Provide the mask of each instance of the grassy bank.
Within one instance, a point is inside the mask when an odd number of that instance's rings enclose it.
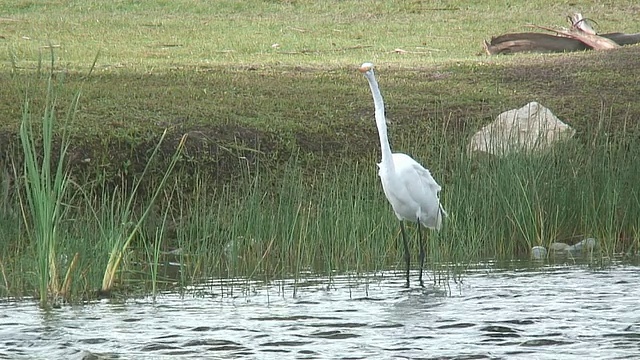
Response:
[[[74,173],[81,182],[103,177],[114,185],[145,168],[150,150],[167,128],[170,134],[165,151],[169,154],[185,132],[190,134],[187,153],[191,163],[221,181],[237,176],[236,158],[281,164],[300,149],[302,163],[321,168],[328,159],[371,157],[377,147],[375,130],[370,121],[371,107],[367,86],[355,68],[364,61],[376,62],[395,137],[411,142],[411,136],[430,136],[435,125],[449,120],[448,136],[468,136],[501,112],[537,99],[582,133],[596,124],[603,108],[610,112],[612,129],[640,115],[640,106],[636,99],[639,86],[631,74],[639,66],[638,47],[612,52],[562,55],[478,56],[483,40],[506,32],[531,31],[525,24],[565,26],[564,15],[575,10],[597,21],[599,32],[637,32],[637,5],[630,0],[604,6],[595,1],[569,6],[545,0],[510,6],[498,1],[481,2],[363,1],[318,2],[310,1],[261,1],[200,3],[193,0],[133,2],[33,2],[14,0],[0,4],[0,82],[0,150],[18,157],[15,142],[26,84],[30,84],[34,102],[44,98],[46,72],[42,67],[42,53],[54,52],[57,76],[64,74],[66,86],[59,98],[72,99],[73,91],[83,85],[83,98],[71,136],[69,161],[78,168]],[[431,149],[414,149],[430,157],[438,143],[430,142]],[[397,54],[396,47],[410,52]],[[158,164],[159,174],[167,164]]]
[[[71,282],[66,297],[75,300],[103,295],[106,283],[125,293],[183,286],[208,276],[267,278],[339,271],[370,272],[395,266],[401,259],[397,224],[382,193],[376,171],[379,149],[369,88],[356,67],[365,60],[375,61],[389,119],[392,148],[410,154],[431,169],[443,187],[442,200],[451,216],[440,234],[429,234],[429,260],[434,270],[444,263],[464,264],[482,259],[510,259],[527,255],[530,247],[560,241],[571,244],[587,236],[600,240],[598,258],[635,253],[639,236],[640,203],[637,189],[639,144],[640,84],[633,75],[640,64],[638,46],[608,52],[502,57],[475,57],[482,39],[508,31],[522,31],[512,24],[543,23],[571,10],[543,1],[505,8],[502,3],[364,2],[217,2],[208,5],[190,1],[134,3],[42,2],[9,1],[0,6],[0,53],[7,55],[0,68],[0,148],[2,152],[2,205],[0,217],[0,296],[42,295],[53,277],[60,283]],[[575,138],[550,153],[502,159],[469,158],[464,149],[470,135],[503,111],[534,100],[543,104],[578,131]],[[55,112],[61,120],[73,104],[73,121],[51,127],[51,162],[62,159],[67,183],[63,197],[50,200],[60,208],[54,221],[55,243],[46,249],[32,232],[37,212],[27,206],[24,189],[39,181],[24,174],[25,142],[18,137],[26,95],[35,122],[51,104],[51,81],[55,82]],[[585,5],[581,10],[607,31],[633,31],[634,4],[621,2],[613,6]],[[55,65],[51,76],[39,53],[53,50]],[[35,132],[32,145],[39,146],[41,137]],[[394,52],[395,47],[413,51],[403,54]]]
[[[228,180],[238,174],[237,158],[244,157],[252,167],[259,160],[281,165],[294,152],[299,151],[305,166],[321,167],[342,158],[363,159],[376,156],[378,146],[368,89],[355,67],[321,68],[268,67],[259,69],[217,67],[204,69],[196,67],[158,74],[94,74],[87,80],[85,72],[65,74],[65,87],[61,89],[60,100],[72,99],[73,90],[83,86],[83,99],[72,130],[69,161],[77,170],[73,173],[82,181],[103,177],[114,184],[132,174],[140,173],[147,163],[149,152],[165,130],[170,131],[165,153],[170,154],[184,133],[188,133],[186,172],[197,168],[220,180]],[[611,52],[547,56],[515,56],[508,62],[447,63],[432,67],[391,67],[381,63],[378,70],[394,138],[407,144],[411,153],[427,157],[428,163],[445,163],[450,160],[437,158],[441,142],[430,140],[425,148],[415,145],[417,138],[432,137],[435,128],[445,126],[446,136],[451,138],[468,137],[503,111],[519,107],[532,100],[542,103],[577,130],[579,137],[597,127],[601,117],[607,118],[605,132],[614,134],[626,126],[626,133],[633,134],[638,130],[634,119],[640,118],[640,106],[636,99],[640,86],[631,74],[639,66],[638,47]],[[20,156],[16,138],[25,84],[32,84],[34,106],[42,106],[44,79],[38,81],[32,72],[6,75],[5,85],[0,90],[2,98],[0,133],[2,152]],[[158,162],[158,172],[167,165]]]
[[[56,175],[27,166],[24,178],[13,160],[12,173],[3,173],[2,243],[0,247],[3,282],[1,296],[39,295],[45,304],[58,297],[73,301],[118,293],[154,293],[165,288],[182,289],[194,282],[211,277],[272,279],[349,271],[357,273],[384,270],[397,265],[401,258],[397,222],[385,200],[376,173],[377,153],[355,157],[331,155],[321,168],[309,167],[309,154],[298,148],[280,165],[264,153],[254,153],[253,161],[235,152],[233,181],[220,181],[208,171],[183,172],[192,161],[179,143],[162,178],[151,172],[164,143],[165,136],[152,149],[145,171],[131,175],[135,183],[112,186],[105,177],[83,184],[72,179],[73,164],[55,162]],[[532,246],[549,246],[554,242],[574,243],[589,236],[598,239],[597,252],[587,254],[596,261],[622,255],[633,257],[639,247],[640,194],[636,184],[640,171],[636,160],[640,154],[640,144],[632,126],[613,127],[610,111],[601,110],[598,126],[546,153],[513,155],[503,159],[470,156],[465,152],[467,138],[452,136],[450,117],[432,123],[429,136],[393,136],[393,143],[396,149],[405,149],[429,166],[443,186],[442,202],[451,214],[441,234],[428,233],[428,263],[438,278],[453,276],[470,264],[484,259],[503,260],[527,257]],[[26,110],[22,122],[38,128],[38,119],[42,117],[43,160],[56,154],[52,146],[55,96],[50,85],[44,114],[34,114]],[[22,131],[27,165],[39,161],[40,135]],[[71,142],[62,138],[62,151]],[[75,101],[70,113],[77,114]]]

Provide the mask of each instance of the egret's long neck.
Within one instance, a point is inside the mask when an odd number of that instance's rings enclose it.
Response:
[[[393,160],[387,133],[387,129],[385,115],[384,102],[378,86],[377,80],[372,73],[366,75],[367,76],[373,97],[375,109],[375,118],[380,140],[382,159],[381,164],[393,170]]]

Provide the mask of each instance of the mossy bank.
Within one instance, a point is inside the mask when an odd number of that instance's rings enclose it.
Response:
[[[184,133],[189,135],[187,148],[179,169],[186,174],[199,171],[224,182],[239,173],[241,163],[253,165],[259,162],[270,168],[279,166],[296,153],[301,164],[311,169],[323,168],[339,159],[370,160],[377,158],[378,146],[368,89],[355,66],[330,68],[313,66],[187,67],[142,74],[125,71],[70,72],[58,67],[58,110],[63,112],[77,90],[82,90],[78,112],[72,124],[69,160],[75,176],[88,179],[98,176],[112,180],[136,174],[146,165],[150,151],[166,128],[171,134],[163,147],[168,156]],[[597,127],[611,137],[623,129],[627,137],[636,135],[640,113],[640,84],[633,74],[640,64],[639,46],[615,51],[547,56],[525,55],[495,63],[492,58],[420,67],[378,65],[381,87],[387,103],[393,148],[411,153],[436,167],[447,169],[448,158],[440,158],[444,135],[449,147],[465,139],[501,112],[535,100],[550,108],[561,119],[578,130],[578,138]],[[3,72],[0,137],[4,158],[19,158],[17,131],[25,95],[32,99],[34,109],[44,98],[44,77],[32,71]],[[161,161],[156,164],[160,173],[165,164]],[[455,155],[460,147],[446,151]]]

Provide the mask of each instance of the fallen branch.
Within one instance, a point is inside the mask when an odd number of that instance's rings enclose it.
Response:
[[[587,19],[582,16],[582,14],[578,13],[574,13],[574,14],[567,17],[567,19],[571,25],[573,27],[577,28],[585,33],[593,35],[594,35],[598,34],[596,32],[587,20]]]
[[[485,40],[484,43],[484,49],[487,55],[508,54],[522,52],[553,53],[556,52],[575,51],[586,50],[588,47],[580,41],[570,38],[541,33],[511,33],[492,38],[490,42]]]
[[[532,25],[533,27],[538,28],[549,31],[555,32],[564,36],[575,39],[583,43],[589,47],[595,50],[605,50],[618,48],[621,46],[611,40],[601,36],[586,33],[576,27],[572,27],[571,29],[567,30],[555,29],[536,25]]]
[[[632,34],[619,33],[597,34],[586,19],[578,12],[568,17],[571,24],[570,29],[560,29],[537,25],[527,25],[527,26],[555,33],[551,34],[530,32],[524,33],[512,33],[501,35],[483,43],[484,49],[488,55],[507,54],[521,52],[536,52],[540,53],[581,51],[588,50],[609,50],[618,48],[622,46],[640,43],[640,33]]]

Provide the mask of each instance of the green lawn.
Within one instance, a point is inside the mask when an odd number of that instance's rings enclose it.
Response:
[[[99,51],[98,69],[108,71],[130,70],[145,73],[161,72],[189,65],[205,66],[220,65],[240,66],[287,65],[329,68],[352,66],[366,60],[389,66],[429,66],[435,63],[464,60],[486,61],[483,57],[477,58],[483,40],[507,32],[527,31],[524,25],[566,26],[565,16],[576,10],[597,21],[597,28],[603,32],[638,32],[638,6],[635,1],[618,1],[603,5],[597,1],[585,1],[578,5],[554,1],[532,1],[513,4],[503,1],[309,1],[197,1],[187,0],[165,1],[26,1],[6,0],[0,7],[0,54],[11,60],[3,63],[3,67],[31,68],[45,46],[55,46],[58,66],[74,69],[87,68]],[[397,54],[394,49],[407,50],[407,54]]]

